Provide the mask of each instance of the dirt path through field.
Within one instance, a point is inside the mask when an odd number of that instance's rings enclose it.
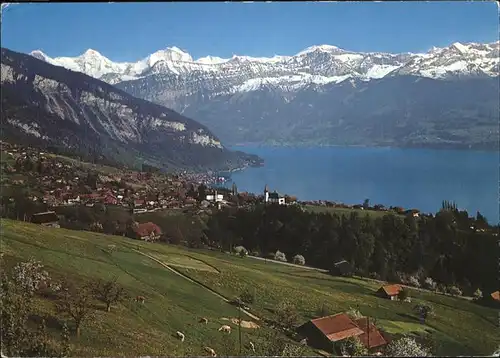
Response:
[[[134,249],[132,250],[144,256],[145,256],[158,263],[172,272],[176,274],[193,283],[202,287],[213,294],[217,296],[230,305],[230,300],[218,293],[212,289],[178,271],[174,268],[166,264],[160,260],[150,255]],[[259,321],[261,319],[244,309],[238,307],[243,313],[252,318]]]

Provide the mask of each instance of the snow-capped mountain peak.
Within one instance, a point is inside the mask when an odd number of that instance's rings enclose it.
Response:
[[[223,63],[229,61],[229,59],[224,59],[220,57],[214,56],[208,56],[197,59],[195,62],[203,64],[212,65]]]
[[[40,50],[35,50],[31,52],[30,51],[30,55],[36,58],[44,61],[48,62],[50,61],[46,61],[50,58],[47,55]]]
[[[329,53],[337,52],[341,52],[345,51],[335,46],[329,45],[315,45],[317,46],[312,46],[305,49],[296,54],[296,56],[300,56],[305,55],[312,52],[318,52],[316,51],[323,52],[331,52]]]
[[[160,61],[181,62],[194,62],[190,54],[174,46],[175,47],[168,47],[164,50],[160,50],[154,53],[147,57],[148,63],[150,67],[153,67],[156,63]]]
[[[468,51],[468,47],[458,42],[456,42],[452,44],[451,47],[453,47],[459,51],[463,53],[466,53]]]
[[[90,58],[106,58],[97,51],[92,49],[88,49],[79,57]]]
[[[229,91],[233,88],[255,88],[273,83],[290,88],[298,88],[299,84],[308,85],[313,77],[322,79],[353,78],[368,80],[382,78],[387,76],[410,75],[440,79],[461,76],[498,76],[500,63],[498,54],[499,43],[484,44],[456,42],[448,46],[440,48],[434,47],[426,53],[405,53],[395,54],[379,52],[354,52],[330,45],[318,45],[309,47],[293,56],[255,57],[234,54],[230,59],[213,56],[200,57],[195,61],[189,53],[176,46],[169,47],[155,52],[139,61],[127,63],[113,62],[95,50],[90,49],[78,57],[65,57],[51,58],[40,51],[32,51],[32,56],[55,65],[63,66],[74,71],[82,72],[112,84],[124,81],[134,80],[154,74],[184,76],[182,82],[186,87],[189,80],[195,84],[206,83],[211,88],[216,88],[220,92]],[[287,84],[286,75],[293,79]],[[274,79],[262,81],[258,79]],[[249,82],[253,86],[246,86]]]

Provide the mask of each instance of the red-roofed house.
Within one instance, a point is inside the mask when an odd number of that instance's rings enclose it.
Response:
[[[160,227],[155,224],[150,222],[140,224],[136,223],[131,227],[131,236],[134,238],[147,241],[156,241],[161,237],[162,233]]]
[[[498,302],[500,302],[500,291],[494,291],[496,292],[492,292],[490,295],[492,299]]]
[[[401,285],[397,284],[393,284],[391,285],[387,285],[383,286],[377,291],[377,295],[381,297],[386,298],[393,300],[397,299],[399,292],[403,289]]]
[[[316,348],[322,349],[328,352],[339,353],[339,343],[343,340],[352,337],[358,337],[368,350],[372,352],[378,350],[390,342],[390,337],[379,330],[369,319],[365,317],[353,320],[345,313],[338,314],[314,319],[307,322],[298,328],[298,333],[306,337],[309,345]]]
[[[110,194],[106,194],[100,199],[104,202],[103,203],[110,205],[116,205],[118,204],[118,200],[114,195]]]
[[[314,319],[307,322],[298,328],[298,332],[302,335],[308,337],[308,343],[312,346],[331,352],[334,347],[334,343],[349,337],[360,336],[364,333],[348,315],[344,313]]]

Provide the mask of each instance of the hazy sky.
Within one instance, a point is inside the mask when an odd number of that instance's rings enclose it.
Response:
[[[195,59],[206,55],[230,57],[234,54],[254,56],[292,55],[312,45],[328,44],[355,51],[424,52],[434,46],[445,46],[455,42],[493,42],[499,39],[499,12],[495,2],[371,2],[329,3],[309,2],[287,3],[62,3],[39,3],[11,5],[2,13],[1,46],[25,53],[39,48],[51,57],[62,56],[78,56],[90,47],[115,61],[136,61],[160,49],[176,46],[190,53]]]

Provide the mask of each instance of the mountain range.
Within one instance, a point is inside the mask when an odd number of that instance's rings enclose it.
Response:
[[[208,56],[194,60],[188,53],[176,47],[158,51],[137,62],[123,63],[114,62],[93,50],[88,50],[78,58],[63,57],[51,58],[39,50],[30,54],[49,63],[87,74],[111,84],[133,95],[171,108],[204,124],[228,144],[247,143],[332,145],[362,145],[452,147],[490,149],[498,147],[498,112],[499,42],[489,44],[455,43],[445,48],[433,48],[425,53],[409,53],[355,52],[328,45],[312,46],[292,56],[276,56],[269,58],[238,56],[227,58]]]
[[[108,160],[134,166],[147,164],[167,169],[204,169],[227,170],[260,164],[261,159],[255,156],[226,149],[218,138],[204,126],[165,107],[135,97],[113,86],[92,77],[41,61],[28,55],[1,48],[2,138],[36,146],[61,148],[65,151],[84,156],[98,155]]]

